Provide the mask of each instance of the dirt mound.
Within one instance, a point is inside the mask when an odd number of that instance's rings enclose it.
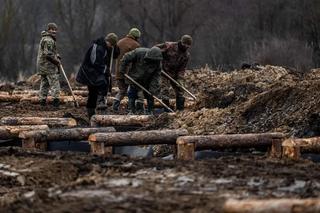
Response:
[[[187,129],[194,134],[211,134],[242,133],[257,132],[278,131],[290,134],[296,136],[311,136],[320,135],[320,70],[313,70],[303,75],[282,67],[266,66],[260,68],[260,70],[238,70],[228,73],[223,73],[206,69],[196,70],[187,74],[187,82],[188,88],[197,87],[199,92],[197,93],[198,99],[196,106],[193,111],[187,111],[177,114],[176,119],[171,123],[171,127],[176,128],[182,127]]]

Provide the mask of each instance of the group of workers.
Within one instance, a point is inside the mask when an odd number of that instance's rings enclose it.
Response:
[[[110,33],[93,41],[86,53],[76,77],[77,82],[87,86],[89,94],[86,106],[89,118],[95,114],[96,109],[106,109],[106,103],[105,98],[110,91],[111,93],[112,81],[111,71],[113,63],[115,66],[115,77],[119,90],[114,99],[112,107],[114,112],[119,112],[120,102],[127,94],[128,98],[128,109],[130,114],[153,114],[155,97],[160,97],[167,110],[171,107],[169,101],[169,87],[171,86],[175,92],[176,102],[176,110],[183,110],[185,100],[182,88],[180,85],[184,85],[184,76],[187,64],[190,59],[190,54],[188,51],[192,44],[192,37],[184,34],[178,42],[166,42],[156,45],[151,48],[140,47],[139,39],[142,33],[136,28],[132,28],[126,36],[118,41],[118,36],[114,33]],[[59,76],[59,71],[61,67],[61,58],[57,52],[56,43],[56,36],[58,28],[55,23],[49,23],[46,30],[42,32],[42,36],[39,47],[37,62],[37,67],[38,73],[41,77],[39,97],[41,106],[45,106],[50,87],[54,106],[59,108],[59,95],[60,91]],[[144,109],[144,99],[147,99],[147,109]]]

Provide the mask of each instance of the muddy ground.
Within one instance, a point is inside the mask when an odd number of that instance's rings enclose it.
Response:
[[[189,162],[155,159],[131,159],[121,156],[105,159],[84,154],[54,152],[50,153],[27,152],[16,148],[1,148],[0,153],[0,212],[137,212],[222,212],[222,206],[226,199],[263,198],[307,198],[320,196],[320,165],[311,161],[289,162],[269,159],[263,155],[243,154],[235,153],[208,160]]]
[[[320,164],[306,159],[299,161],[288,161],[268,158],[265,152],[250,150],[245,151],[229,150],[215,154],[213,158],[191,162],[187,162],[157,158],[145,159],[115,156],[106,159],[84,153],[56,152],[38,152],[24,151],[19,148],[1,147],[0,152],[0,212],[222,212],[222,207],[226,199],[267,198],[308,198],[320,196]],[[147,128],[186,128],[192,134],[222,134],[231,133],[282,132],[291,137],[308,137],[320,135],[320,70],[314,70],[307,73],[301,73],[281,67],[266,66],[255,70],[236,70],[230,73],[223,73],[206,69],[195,70],[187,73],[187,86],[198,98],[194,107],[183,112],[178,112],[175,117],[163,115],[157,118],[157,123]],[[88,126],[88,121],[84,107],[78,108],[63,105],[57,110],[50,106],[43,107],[27,104],[2,102],[0,106],[0,118],[6,116],[74,117],[80,126]]]

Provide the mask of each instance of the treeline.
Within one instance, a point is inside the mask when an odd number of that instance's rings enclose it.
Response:
[[[320,1],[316,0],[178,0],[37,0],[0,0],[0,79],[16,80],[20,77],[35,73],[36,55],[41,32],[48,22],[55,22],[59,25],[58,40],[58,46],[64,66],[69,73],[76,71],[90,42],[97,37],[105,35],[110,32],[115,32],[122,38],[131,27],[137,27],[143,32],[141,42],[143,46],[150,47],[154,44],[168,40],[174,41],[184,34],[191,34],[195,40],[191,52],[193,56],[188,68],[200,67],[206,64],[215,69],[228,70],[237,68],[243,63],[251,63],[270,64],[287,66],[303,71],[320,65]]]

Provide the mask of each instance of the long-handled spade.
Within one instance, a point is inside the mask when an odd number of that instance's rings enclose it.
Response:
[[[60,68],[59,66],[61,72],[63,75],[68,85],[70,91],[73,97],[73,99],[75,107],[79,107],[79,104],[76,99],[70,84],[68,79],[66,75],[63,67],[61,63],[60,66]]]
[[[128,75],[126,74],[124,74],[124,76],[134,83],[136,85],[141,89],[151,96],[158,101],[167,109],[171,112],[174,112],[171,108],[164,103],[158,98],[155,96],[141,85]]]

